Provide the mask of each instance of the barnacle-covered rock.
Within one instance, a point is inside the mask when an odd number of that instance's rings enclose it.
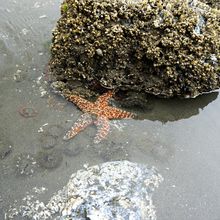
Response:
[[[13,217],[18,215],[28,219],[45,220],[53,219],[57,220],[123,220],[127,219],[134,220],[156,220],[156,213],[152,198],[153,192],[163,180],[163,178],[154,167],[149,167],[145,165],[134,163],[127,161],[113,161],[88,167],[72,174],[66,186],[53,195],[47,204],[43,203],[38,200],[28,200],[24,197],[23,201],[27,201],[27,203],[9,210],[8,215]]]
[[[61,7],[61,16],[54,31],[51,50],[50,71],[55,81],[62,82],[62,91],[74,90],[70,83],[79,80],[87,88],[96,91],[101,88],[115,89],[117,91],[130,91],[148,93],[165,97],[194,97],[199,94],[211,91],[220,87],[220,39],[220,11],[196,0],[64,0]]]

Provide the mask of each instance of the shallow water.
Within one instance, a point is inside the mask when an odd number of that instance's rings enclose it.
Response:
[[[60,1],[44,0],[9,0],[5,1],[0,0],[0,130],[0,149],[6,146],[5,152],[0,152],[0,219],[3,219],[10,205],[14,204],[16,200],[20,201],[29,192],[35,187],[43,186],[49,189],[40,197],[45,203],[53,194],[67,183],[70,175],[83,167],[87,163],[92,165],[114,160],[126,159],[130,161],[155,166],[163,176],[164,181],[154,193],[153,198],[158,220],[183,220],[187,219],[212,220],[220,219],[220,190],[219,186],[220,178],[220,138],[219,134],[220,122],[219,118],[220,100],[217,92],[201,96],[191,100],[165,100],[149,97],[148,106],[145,110],[138,110],[139,115],[142,120],[124,120],[111,122],[111,131],[106,140],[97,145],[93,144],[93,138],[97,129],[91,126],[69,142],[62,141],[62,137],[72,124],[81,114],[77,108],[49,91],[44,81],[41,77],[49,58],[49,47],[51,36],[51,32],[59,16],[59,9]],[[53,152],[52,156],[53,160],[48,163],[45,158],[52,157],[45,154],[48,150]],[[24,117],[33,113],[37,113],[30,117]],[[37,163],[33,160],[37,154]]]

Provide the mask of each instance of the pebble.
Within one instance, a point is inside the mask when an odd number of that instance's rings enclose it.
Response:
[[[17,73],[14,73],[13,78],[15,82],[20,82],[25,78],[22,76],[22,72],[20,69],[15,72]]]
[[[103,53],[101,49],[97,49],[96,51],[97,55],[102,56],[103,56]]]

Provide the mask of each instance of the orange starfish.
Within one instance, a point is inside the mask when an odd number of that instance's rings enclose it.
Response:
[[[68,97],[69,101],[70,101],[77,105],[84,113],[75,123],[71,129],[72,130],[68,131],[64,137],[64,141],[72,138],[87,127],[89,125],[93,123],[97,126],[98,131],[94,139],[94,143],[98,143],[103,139],[106,137],[109,132],[110,128],[109,124],[109,120],[112,119],[133,118],[134,114],[130,112],[124,111],[120,109],[110,106],[108,104],[109,99],[113,96],[113,91],[107,91],[109,92],[105,93],[98,98],[95,102],[91,102],[83,98],[76,95],[71,95]],[[98,116],[96,120],[92,119],[92,115]]]

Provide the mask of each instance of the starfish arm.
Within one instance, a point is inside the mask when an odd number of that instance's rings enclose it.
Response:
[[[94,143],[96,143],[96,144],[100,142],[108,135],[110,128],[109,122],[108,118],[101,116],[102,117],[98,117],[96,122],[95,123],[97,127],[97,131],[98,130],[96,135],[94,139]]]
[[[90,112],[90,109],[93,109],[93,105],[95,104],[79,96],[75,95],[72,95],[68,97],[68,100],[74,103],[79,108],[84,112]]]
[[[63,138],[64,140],[68,140],[72,138],[76,135],[81,131],[83,130],[89,125],[93,122],[91,115],[87,113],[86,113],[82,115],[81,115],[79,119],[75,122],[71,129],[67,132]]]
[[[103,94],[97,99],[95,103],[96,105],[101,107],[102,105],[103,107],[108,105],[108,101],[113,95],[114,94],[113,91],[109,91]]]
[[[135,114],[134,113],[125,111],[114,107],[108,106],[105,109],[105,110],[103,114],[108,118],[111,119],[129,119],[134,118]]]

